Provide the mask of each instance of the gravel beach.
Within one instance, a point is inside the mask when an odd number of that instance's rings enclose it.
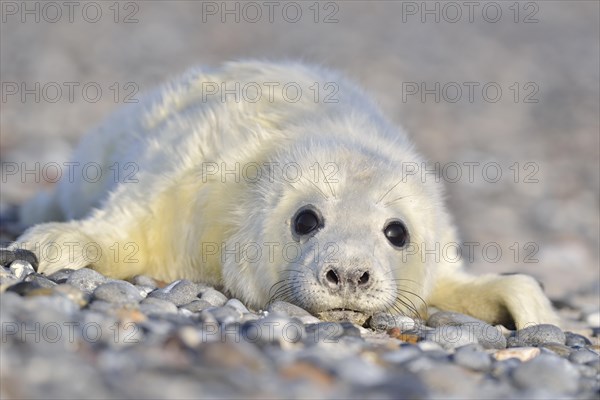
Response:
[[[0,320],[2,328],[1,398],[355,398],[359,399],[384,398],[516,398],[562,398],[595,399],[600,392],[600,348],[597,337],[590,338],[549,325],[536,325],[516,331],[509,331],[461,314],[435,311],[426,322],[382,313],[373,315],[362,327],[349,322],[323,322],[304,310],[287,302],[275,301],[265,310],[248,310],[238,299],[230,299],[213,287],[182,280],[165,285],[145,276],[138,276],[130,282],[110,279],[90,269],[62,270],[47,277],[37,274],[27,261],[15,261],[0,270]]]

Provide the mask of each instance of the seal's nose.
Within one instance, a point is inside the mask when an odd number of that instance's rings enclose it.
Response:
[[[371,286],[372,281],[371,274],[368,268],[352,268],[346,269],[342,267],[337,267],[332,265],[328,265],[321,275],[321,283],[332,291],[335,292],[341,290],[348,289],[354,291],[359,290],[363,290]]]

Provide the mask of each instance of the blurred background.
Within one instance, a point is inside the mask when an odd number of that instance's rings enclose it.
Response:
[[[13,171],[15,166],[66,162],[79,137],[124,103],[194,65],[216,66],[223,61],[245,58],[298,59],[338,69],[365,88],[393,122],[406,128],[422,153],[446,172],[447,200],[464,242],[476,242],[469,268],[480,273],[526,271],[541,280],[552,298],[579,310],[572,316],[575,321],[598,310],[600,277],[599,264],[600,168],[599,3],[595,1],[399,2],[384,1],[210,2],[194,1],[76,2],[73,7],[60,2],[7,2],[1,2],[0,77],[2,81],[0,155],[2,166],[0,211],[21,202],[53,182]]]

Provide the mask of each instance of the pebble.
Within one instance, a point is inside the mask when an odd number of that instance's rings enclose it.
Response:
[[[277,300],[279,301],[275,301],[268,306],[267,311],[270,313],[281,313],[290,317],[303,317],[308,316],[313,317],[312,315],[302,308],[290,303]]]
[[[98,286],[109,281],[109,279],[99,273],[98,272],[88,268],[83,268],[73,271],[68,277],[66,283],[67,283],[77,288],[86,293],[92,294]]]
[[[401,364],[406,362],[417,358],[421,356],[423,352],[418,346],[412,345],[402,346],[399,350],[383,353],[382,359],[387,362],[395,364]]]
[[[132,283],[137,286],[142,286],[149,287],[154,289],[158,288],[158,285],[155,279],[146,275],[137,275],[132,279]]]
[[[492,368],[489,375],[498,379],[507,379],[518,366],[521,365],[521,361],[516,358],[507,358],[493,363]]]
[[[10,250],[4,248],[0,248],[0,266],[9,266],[16,261],[23,261],[29,263],[36,272],[39,265],[36,255],[32,252],[27,250],[22,249]]]
[[[472,343],[478,343],[476,336],[473,333],[468,327],[460,326],[445,325],[436,328],[430,331],[425,332],[425,338],[441,345],[443,349],[450,350]]]
[[[148,295],[149,294],[155,290],[157,288],[155,288],[148,286],[139,285],[135,285],[135,286],[142,296],[142,297],[146,298]]]
[[[569,360],[574,363],[580,364],[584,364],[598,361],[600,359],[600,355],[592,351],[585,348],[581,348],[572,352],[569,357]]]
[[[459,365],[477,371],[481,371],[485,372],[489,371],[492,365],[492,360],[489,354],[485,352],[482,346],[478,345],[468,345],[457,348],[453,356],[453,360]]]
[[[584,336],[572,332],[566,331],[565,334],[566,339],[565,344],[570,347],[584,347],[588,345],[591,345],[591,341]]]
[[[600,311],[598,311],[585,315],[585,320],[588,325],[592,327],[600,327]]]
[[[173,314],[178,312],[177,306],[172,303],[168,301],[157,298],[148,297],[142,300],[140,304],[140,311],[149,315]]]
[[[33,283],[38,285],[43,288],[51,288],[57,285],[57,283],[51,280],[40,274],[36,273],[32,273],[25,278],[25,281],[29,282],[33,282]]]
[[[306,330],[302,323],[296,319],[280,317],[274,315],[270,315],[262,319],[245,323],[241,327],[241,333],[243,338],[250,343],[278,343],[283,347],[288,347],[303,340],[306,336]]]
[[[385,380],[386,376],[385,370],[381,367],[373,363],[368,362],[361,358],[352,358],[344,362],[340,362],[338,368],[336,368],[336,374],[346,381],[355,382],[362,386],[373,386],[381,384]]]
[[[542,389],[554,393],[571,395],[577,393],[579,374],[577,369],[566,360],[560,357],[543,354],[535,358],[516,367],[512,374],[512,378],[516,386],[521,389]]]
[[[155,290],[148,295],[150,297],[163,299],[171,302],[177,306],[181,306],[189,303],[196,299],[201,290],[201,286],[193,282],[183,279],[185,280],[178,280],[163,288]]]
[[[539,347],[542,349],[546,349],[551,351],[557,355],[564,358],[568,358],[571,353],[574,350],[568,346],[557,343],[553,343],[549,342],[551,343],[544,343]]]
[[[396,315],[385,313],[376,313],[369,319],[369,326],[373,329],[377,331],[386,331],[393,328],[397,328],[402,331],[411,330],[415,328],[415,321],[411,318],[406,316],[400,315]]]
[[[240,300],[236,299],[231,299],[226,302],[225,306],[230,307],[236,310],[242,314],[245,314],[249,312],[249,311],[246,307]]]
[[[226,305],[221,307],[211,307],[206,309],[201,312],[204,313],[210,313],[220,324],[225,325],[235,322],[239,321],[243,315],[240,311],[232,307]]]
[[[220,292],[214,289],[208,289],[202,294],[201,299],[211,304],[211,305],[219,307],[219,306],[223,306],[227,301],[228,300],[226,296]]]
[[[428,340],[424,340],[417,343],[417,346],[423,351],[431,351],[442,350],[442,348],[438,343]]]
[[[59,284],[64,283],[66,283],[69,277],[75,270],[66,268],[65,269],[61,269],[47,276],[48,278],[49,279]]]
[[[306,315],[304,316],[297,317],[302,323],[306,325],[320,323],[318,322],[323,322],[317,318],[311,315]]]
[[[586,363],[586,367],[587,366],[595,370],[597,374],[600,374],[600,359],[595,359],[597,360]]]
[[[89,303],[91,296],[72,286],[68,284],[59,284],[52,288],[54,292],[66,298],[75,304],[80,308],[85,307]]]
[[[188,310],[192,312],[200,312],[206,309],[213,307],[213,305],[205,300],[199,299],[197,299],[181,307]],[[173,303],[168,302],[171,304]]]
[[[515,347],[538,346],[549,342],[562,344],[564,345],[566,341],[565,335],[559,327],[548,324],[541,324],[532,326],[516,331],[507,341],[508,347]]]
[[[343,329],[343,336],[348,337],[355,337],[360,338],[361,336],[361,332],[358,326],[351,322],[345,321],[340,322],[340,323]]]
[[[18,282],[12,285],[5,290],[8,292],[12,292],[16,293],[21,296],[27,296],[31,293],[38,289],[42,288],[38,282],[32,281],[28,282],[23,280],[22,282]]]
[[[334,322],[322,322],[306,326],[307,337],[306,342],[310,344],[314,344],[322,342],[325,343],[334,343],[338,341],[344,334],[344,327],[340,323]]]
[[[115,282],[110,282],[99,285],[95,290],[93,294],[95,299],[101,300],[120,305],[131,304],[137,304],[144,298],[140,293],[139,289],[129,282],[123,281],[113,281]]]
[[[12,273],[17,279],[22,280],[27,276],[36,272],[33,267],[28,261],[19,260],[15,260],[10,264],[9,268]]]
[[[541,352],[539,348],[531,347],[524,347],[522,348],[512,348],[500,350],[493,354],[494,358],[499,361],[505,360],[513,358],[517,359],[523,362],[530,360],[540,355]]]
[[[438,335],[448,348],[457,347],[470,343],[479,343],[486,349],[502,349],[507,347],[506,339],[502,334],[501,330],[481,320],[462,314],[454,312],[438,312],[431,315],[427,322],[427,326],[438,328],[437,332],[433,335]],[[449,328],[454,327],[461,327],[460,336],[456,344],[449,342],[446,336],[459,335],[458,331]],[[443,329],[449,329],[446,333]]]

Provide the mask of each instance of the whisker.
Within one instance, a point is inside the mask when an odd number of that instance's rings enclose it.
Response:
[[[321,163],[318,163],[319,168],[323,174],[323,178],[329,189],[331,193],[333,198],[336,198],[335,193],[328,179],[327,178],[325,173],[322,167]]]
[[[402,180],[400,180],[395,184],[386,192],[377,200],[375,204],[379,204],[386,196],[400,184]]]

